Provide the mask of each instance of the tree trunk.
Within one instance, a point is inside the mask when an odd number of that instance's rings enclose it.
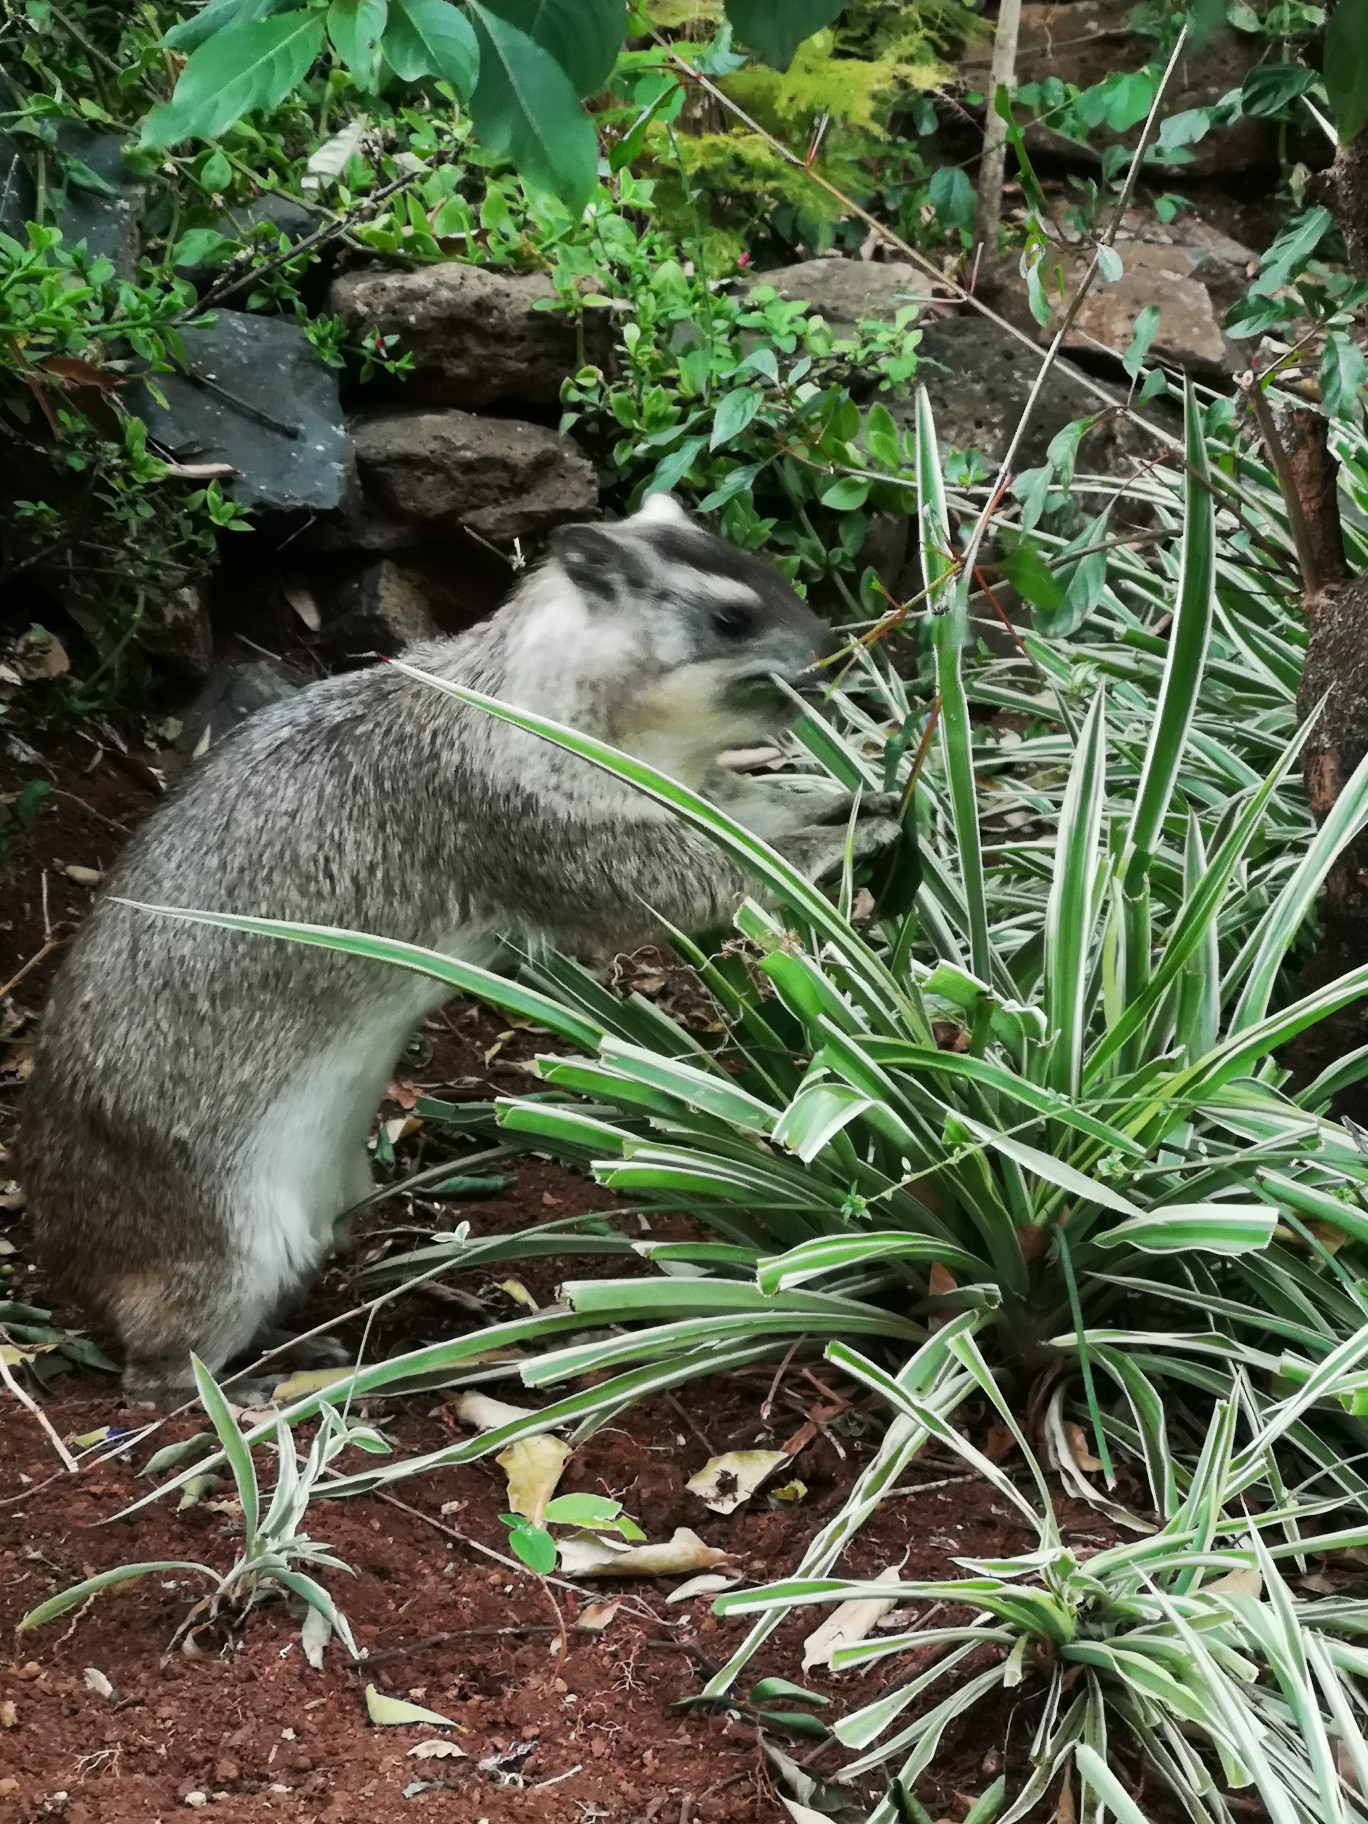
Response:
[[[1303,773],[1310,806],[1318,823],[1323,820],[1353,771],[1368,753],[1368,576],[1348,576],[1336,492],[1337,468],[1328,446],[1327,421],[1320,413],[1298,409],[1285,414],[1281,432],[1287,458],[1284,492],[1289,494],[1289,511],[1304,522],[1297,539],[1304,584],[1309,643],[1297,702],[1301,720],[1317,716],[1303,751]],[[1344,849],[1327,878],[1321,906],[1322,937],[1304,972],[1302,987],[1308,992],[1368,961],[1368,837],[1365,833]],[[1314,182],[1314,198],[1330,208],[1343,237],[1350,265],[1358,278],[1368,278],[1368,130],[1338,149],[1333,165]],[[1290,1050],[1289,1061],[1303,1083],[1348,1052],[1368,1043],[1367,999],[1310,1028]],[[1368,1082],[1366,1078],[1339,1097],[1335,1110],[1368,1126]]]
[[[1009,94],[1014,93],[1021,0],[1001,0],[988,87],[984,140],[980,170],[974,236],[990,259],[995,255],[1000,221],[1006,147],[1006,123],[997,111],[995,100],[999,87],[1006,87]]]

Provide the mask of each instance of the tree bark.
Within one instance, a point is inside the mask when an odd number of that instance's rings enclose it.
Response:
[[[1288,472],[1281,479],[1295,521],[1298,506],[1303,524],[1297,540],[1308,625],[1308,648],[1297,701],[1301,720],[1317,716],[1303,751],[1303,772],[1310,808],[1321,823],[1357,765],[1368,755],[1368,576],[1348,576],[1336,490],[1337,474],[1324,415],[1300,409],[1286,413],[1281,431]],[[1303,990],[1318,988],[1368,960],[1368,837],[1365,833],[1345,848],[1326,880],[1321,909],[1322,937],[1303,974]],[[1312,181],[1311,196],[1330,209],[1344,240],[1349,263],[1357,278],[1368,279],[1368,133],[1339,148],[1331,167]],[[1295,1076],[1304,1083],[1347,1052],[1368,1044],[1368,1001],[1363,1001],[1310,1028],[1288,1051]],[[1338,1099],[1335,1110],[1368,1126],[1368,1082],[1365,1078]]]

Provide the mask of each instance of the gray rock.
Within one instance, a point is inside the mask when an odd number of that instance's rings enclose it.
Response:
[[[582,364],[575,326],[564,314],[536,306],[556,296],[551,280],[541,273],[509,274],[452,262],[405,272],[372,269],[342,275],[332,285],[328,307],[355,333],[377,330],[398,337],[400,349],[411,357],[413,366],[405,395],[422,403],[449,404],[472,410],[507,403],[548,409],[559,404],[562,382]],[[609,342],[608,325],[593,309],[585,318],[590,358]]]
[[[933,297],[933,280],[917,267],[905,262],[868,262],[838,257],[814,259],[755,274],[748,289],[771,285],[784,300],[808,302],[839,336],[850,335],[862,321],[892,319],[900,306]]]
[[[194,678],[207,678],[212,666],[213,640],[206,589],[198,583],[187,585],[166,595],[150,597],[145,603],[137,634],[138,643],[145,651],[174,669]]]
[[[199,696],[185,713],[181,732],[176,741],[176,749],[187,757],[196,756],[253,713],[295,692],[304,682],[280,662],[271,658],[222,665],[212,672]]]
[[[483,419],[461,411],[381,411],[358,417],[353,424],[362,512],[346,526],[357,549],[379,528],[388,541],[400,527],[408,544],[452,539],[464,528],[496,544],[538,537],[562,522],[587,515],[598,505],[595,468],[569,439],[541,426],[510,419]]]
[[[302,240],[317,229],[325,217],[293,198],[273,191],[229,207],[216,224],[218,232],[229,238],[250,241],[266,228],[286,234],[292,243]]]
[[[223,486],[247,510],[332,510],[342,501],[351,461],[351,443],[339,404],[337,373],[320,362],[304,331],[296,323],[220,309],[213,323],[191,323],[182,332],[191,373],[158,375],[157,384],[167,403],[162,406],[145,386],[139,389],[134,409],[143,417],[153,438],[184,463],[229,463],[239,474]]]
[[[1149,305],[1157,306],[1161,313],[1152,348],[1153,360],[1216,379],[1222,378],[1233,365],[1210,294],[1201,279],[1195,275],[1184,248],[1135,240],[1121,246],[1122,276],[1111,284],[1095,279],[1065,338],[1064,347],[1077,352],[1108,350],[1119,356],[1129,347],[1137,318]],[[1042,328],[1031,315],[1024,282],[1013,272],[1001,291],[1001,309],[1045,345],[1051,339],[1092,258],[1088,251],[1064,255],[1062,294],[1056,287],[1054,260],[1045,289],[1055,307],[1049,325]]]
[[[993,463],[1003,459],[1042,359],[1039,352],[976,311],[923,325],[917,381],[927,388],[941,447],[979,451]],[[1032,415],[1014,466],[1018,472],[1044,463],[1049,442],[1068,422],[1095,413],[1101,404],[1078,370],[1067,360],[1056,361]],[[1157,446],[1123,420],[1101,424],[1088,434],[1080,461],[1084,467],[1107,472],[1128,472],[1133,455],[1152,456]],[[914,415],[911,400],[890,405],[894,417],[910,429]]]
[[[1155,38],[1132,27],[1133,0],[1061,0],[1050,5],[1028,0],[1021,10],[1017,67],[1018,84],[1026,86],[1053,76],[1087,89],[1114,73],[1137,71],[1154,59]],[[1165,99],[1166,116],[1210,105],[1243,83],[1245,75],[1264,53],[1264,41],[1223,25],[1201,50],[1188,52],[1180,62]],[[1177,183],[1184,176],[1207,176],[1277,168],[1277,128],[1266,119],[1250,118],[1211,131],[1192,148],[1192,162],[1170,168]],[[1098,148],[1107,144],[1137,143],[1139,127],[1126,134],[1095,131],[1086,146],[1043,128],[1031,126],[1026,130],[1027,147],[1091,169],[1099,164]],[[992,46],[991,36],[982,39],[958,65],[958,77],[971,88],[987,90]]]
[[[128,173],[123,156],[125,137],[120,134],[99,134],[76,122],[62,122],[56,130],[57,150],[68,160],[79,160],[96,178],[96,185],[84,183],[68,169],[60,220],[64,244],[69,248],[84,242],[92,258],[109,258],[120,278],[133,279],[140,259],[145,187]]]
[[[388,656],[420,640],[434,637],[441,631],[420,575],[388,558],[380,558],[323,593],[322,645],[341,656],[356,657],[372,653]]]

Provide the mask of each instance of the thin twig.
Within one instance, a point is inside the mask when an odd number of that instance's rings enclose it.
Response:
[[[6,1333],[0,1328],[0,1377],[18,1402],[29,1410],[48,1437],[68,1473],[73,1474],[78,1473],[79,1465],[41,1408],[15,1378],[5,1357],[4,1349],[8,1341]]]

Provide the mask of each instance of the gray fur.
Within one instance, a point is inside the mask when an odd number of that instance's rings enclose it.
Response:
[[[729,920],[747,884],[726,856],[637,791],[540,740],[385,666],[323,681],[253,716],[210,752],[131,841],[55,982],[26,1099],[21,1163],[42,1263],[122,1341],[131,1398],[174,1398],[188,1389],[190,1349],[217,1373],[287,1311],[337,1241],[337,1218],[370,1190],[367,1134],[393,1067],[413,1029],[448,997],[440,984],[381,963],[149,914],[115,900],[315,922],[406,940],[486,965],[499,960],[502,938],[597,954],[638,946],[666,923],[699,932]],[[494,618],[461,637],[412,648],[413,665],[603,737],[717,798],[789,853],[815,879],[840,863],[847,804],[798,781],[776,791],[736,780],[714,766],[719,752],[771,736],[786,718],[766,676],[801,672],[820,654],[822,626],[770,568],[691,525],[671,501],[614,527],[575,528]],[[860,825],[862,853],[888,839],[885,819]]]

